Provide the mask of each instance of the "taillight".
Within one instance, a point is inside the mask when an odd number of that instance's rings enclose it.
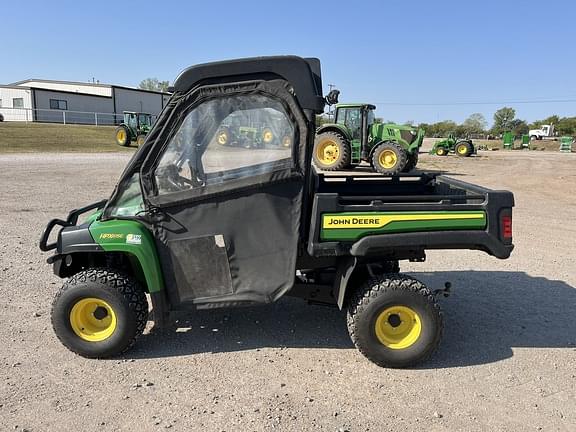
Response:
[[[501,216],[501,235],[503,240],[511,240],[512,238],[512,215],[507,213],[503,213]]]

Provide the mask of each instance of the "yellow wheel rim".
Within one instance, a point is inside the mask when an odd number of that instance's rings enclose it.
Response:
[[[228,136],[227,132],[223,131],[222,131],[218,134],[217,138],[217,142],[221,145],[225,145],[228,141]]]
[[[145,137],[141,136],[139,138],[138,136],[137,145],[139,146],[143,144],[144,144],[145,140]]]
[[[290,137],[286,136],[286,138],[285,136],[282,142],[282,145],[285,147],[290,147],[292,143],[292,139]]]
[[[457,152],[461,155],[462,155],[466,154],[467,150],[466,146],[464,145],[460,145],[459,147],[458,145]]]
[[[269,143],[273,140],[274,136],[271,130],[269,129],[265,129],[262,135],[262,138],[265,143]]]
[[[124,129],[120,129],[122,130],[118,130],[116,136],[118,142],[123,143],[126,141],[126,133]]]
[[[444,155],[444,149],[442,148],[438,148],[436,152],[436,154],[441,156]]]
[[[386,149],[381,152],[379,156],[379,163],[383,168],[390,169],[394,167],[397,164],[398,158],[395,152],[391,150]]]
[[[70,315],[70,323],[74,333],[82,339],[91,342],[96,342],[103,341],[110,337],[115,332],[117,325],[117,320],[116,315],[112,307],[106,301],[96,298],[85,298],[78,301],[72,308]]]
[[[316,150],[316,154],[317,158],[322,164],[327,165],[331,165],[335,164],[338,160],[339,156],[339,147],[337,143],[331,140],[326,140],[319,143]]]
[[[415,344],[421,335],[422,327],[420,316],[411,308],[397,305],[389,307],[382,311],[376,319],[375,328],[376,335],[379,341],[388,348],[400,350],[408,348]]]

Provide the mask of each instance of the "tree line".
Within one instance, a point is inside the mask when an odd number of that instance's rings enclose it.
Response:
[[[418,125],[426,130],[426,135],[432,137],[440,137],[445,136],[451,132],[459,136],[484,135],[500,136],[504,131],[511,131],[516,135],[528,134],[530,129],[537,129],[544,124],[553,124],[556,132],[560,135],[576,135],[576,117],[562,117],[554,115],[529,123],[524,120],[516,118],[516,111],[510,107],[503,107],[495,112],[493,118],[494,122],[492,127],[488,129],[486,118],[480,113],[475,113],[469,116],[463,123],[459,124],[451,120],[447,120],[435,123],[422,123]]]
[[[557,115],[552,115],[543,119],[528,124],[525,120],[516,118],[516,111],[510,107],[503,107],[495,112],[493,118],[493,126],[488,129],[488,124],[483,114],[479,113],[473,113],[460,124],[450,120],[446,120],[434,123],[421,123],[417,126],[424,129],[427,137],[444,137],[451,133],[459,137],[466,137],[482,135],[489,135],[498,137],[506,131],[511,131],[517,136],[527,134],[530,129],[536,129],[545,124],[553,124],[558,135],[576,136],[576,117],[561,117]],[[169,81],[161,81],[156,78],[147,78],[139,83],[139,88],[149,90],[167,92]],[[332,121],[324,116],[317,116],[317,126]],[[385,121],[381,118],[377,118],[376,122],[395,123],[390,121]],[[405,123],[416,126],[415,122],[410,121]]]

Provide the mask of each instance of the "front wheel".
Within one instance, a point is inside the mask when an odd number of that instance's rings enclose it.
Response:
[[[443,329],[443,319],[442,314],[433,294],[423,283],[404,274],[382,274],[364,284],[352,297],[348,308],[347,321],[350,336],[354,344],[361,353],[371,361],[379,366],[397,368],[413,366],[428,359],[439,345]]]
[[[438,156],[447,156],[448,152],[446,148],[442,147],[437,147],[435,151],[435,154]]]
[[[408,160],[403,172],[409,172],[413,170],[416,166],[418,162],[419,158],[419,152],[420,151],[416,150],[414,152],[408,155]]]
[[[396,143],[392,142],[384,142],[377,146],[372,155],[372,165],[377,172],[386,175],[396,175],[404,170],[408,162],[408,156],[406,150]]]
[[[143,290],[137,281],[126,275],[106,269],[99,268],[82,271],[76,274],[65,283],[53,301],[51,317],[53,328],[59,340],[70,350],[84,357],[91,358],[103,358],[118,355],[129,349],[143,332],[148,318],[148,304]]]
[[[146,139],[146,135],[142,134],[141,134],[137,136],[136,142],[138,147],[139,147],[144,144],[144,143]]]

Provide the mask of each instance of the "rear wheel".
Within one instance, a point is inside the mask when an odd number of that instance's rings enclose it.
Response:
[[[471,155],[473,151],[473,148],[471,143],[467,141],[461,141],[456,144],[455,149],[455,153],[459,156],[463,157],[467,157]]]
[[[115,129],[115,133],[116,143],[121,146],[129,146],[131,141],[130,134],[130,133],[127,127],[123,125],[120,126]]]
[[[57,337],[68,349],[82,356],[90,358],[103,358],[117,355],[129,349],[144,330],[148,316],[148,304],[143,290],[137,281],[126,275],[105,269],[90,269],[78,273],[66,282],[54,299],[52,307],[52,324]]]
[[[408,156],[406,150],[396,143],[392,142],[384,142],[377,146],[372,155],[372,165],[377,172],[386,175],[396,175],[404,170],[408,162]]]
[[[343,169],[350,164],[350,146],[346,139],[341,134],[334,132],[325,132],[316,136],[313,155],[314,162],[319,169],[330,171]]]
[[[229,128],[225,127],[221,127],[218,131],[216,135],[216,140],[218,144],[223,146],[229,144],[230,140],[230,132]]]
[[[349,333],[354,344],[363,355],[376,364],[383,367],[408,367],[424,361],[429,358],[438,346],[441,339],[443,327],[443,319],[441,311],[432,293],[423,283],[404,274],[383,274],[367,282],[353,295],[348,308],[347,320]]]

